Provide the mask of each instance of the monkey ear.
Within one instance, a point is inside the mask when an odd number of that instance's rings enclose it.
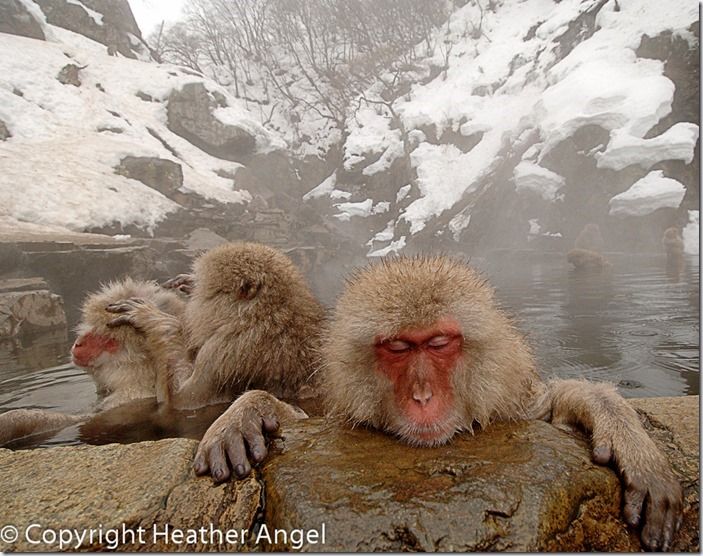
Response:
[[[257,294],[261,287],[261,283],[257,281],[248,280],[244,280],[240,286],[239,295],[239,299],[244,300],[250,300],[254,298]]]

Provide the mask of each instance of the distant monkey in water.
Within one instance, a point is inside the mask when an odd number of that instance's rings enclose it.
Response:
[[[465,263],[444,257],[393,258],[365,268],[350,278],[322,340],[323,360],[319,370],[320,392],[330,417],[383,430],[414,446],[438,446],[451,440],[456,433],[487,427],[493,422],[541,419],[557,424],[578,425],[590,433],[593,459],[598,464],[616,463],[624,483],[624,518],[633,527],[643,521],[642,542],[650,549],[668,549],[682,518],[682,490],[666,459],[643,428],[635,410],[608,384],[574,380],[542,381],[536,371],[532,353],[509,319],[496,307],[493,289]],[[300,417],[294,408],[264,391],[247,391],[205,432],[193,465],[197,474],[209,473],[219,482],[231,476],[228,460],[236,476],[243,477],[266,456],[265,434],[275,431],[280,425]]]
[[[183,318],[166,313],[148,299],[128,299],[109,305],[108,310],[113,313],[112,328],[136,329],[143,335],[154,358],[160,362],[159,368],[167,369],[169,390],[165,401],[174,408],[194,408],[222,401],[230,401],[249,388],[263,389],[283,398],[297,396],[316,367],[324,311],[289,258],[277,250],[261,244],[241,242],[221,245],[206,252],[194,262],[192,276],[181,275],[166,285],[191,293]]]
[[[575,241],[575,248],[571,250],[567,253],[567,261],[574,266],[575,271],[586,271],[597,272],[610,267],[611,265],[601,253],[604,244],[600,229],[598,225],[594,223],[588,223],[579,234]]]
[[[177,319],[183,318],[185,304],[175,292],[162,289],[155,283],[126,278],[103,286],[98,292],[88,295],[82,306],[82,317],[77,329],[77,337],[71,349],[72,360],[75,365],[84,369],[95,381],[98,399],[92,411],[86,415],[70,415],[38,409],[17,409],[0,414],[0,445],[21,437],[59,429],[86,419],[95,413],[111,409],[138,398],[163,397],[167,389],[165,384],[157,385],[157,377],[166,375],[157,371],[157,363],[147,348],[145,337],[133,329],[109,327],[114,316],[105,310],[106,306],[127,297],[138,297],[149,300],[153,306]]]

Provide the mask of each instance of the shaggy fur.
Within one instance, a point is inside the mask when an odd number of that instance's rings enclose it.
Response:
[[[171,403],[178,408],[197,407],[214,402],[231,400],[247,388],[259,388],[283,397],[293,397],[309,379],[316,365],[319,346],[319,333],[324,315],[322,307],[313,296],[300,273],[287,257],[275,249],[256,243],[229,243],[210,250],[198,258],[193,265],[193,291],[182,321],[146,307],[137,308],[133,313],[135,326],[145,332],[156,358],[167,363],[171,371]]]

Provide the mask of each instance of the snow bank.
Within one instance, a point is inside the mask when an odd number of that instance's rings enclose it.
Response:
[[[609,202],[609,214],[619,216],[642,216],[651,213],[660,208],[678,208],[685,194],[685,186],[676,180],[664,177],[662,171],[653,171],[633,184],[628,190],[613,197]]]
[[[203,80],[176,67],[145,62],[107,55],[104,46],[67,30],[47,24],[49,42],[0,33],[0,119],[6,123],[12,135],[9,140],[0,143],[0,216],[78,231],[111,223],[131,224],[151,230],[169,213],[177,209],[177,204],[140,182],[115,175],[114,169],[125,156],[165,158],[181,165],[184,178],[182,190],[225,203],[243,203],[251,198],[247,191],[233,188],[231,179],[221,177],[218,172],[233,174],[242,165],[212,157],[167,129],[166,102],[171,92],[190,82]],[[217,118],[238,125],[253,133],[262,152],[280,147],[284,144],[263,128],[239,100],[229,97],[224,89],[205,79],[205,86],[226,96],[230,107],[217,111]],[[55,77],[70,62],[80,67],[81,86],[63,85]],[[154,101],[145,101],[136,94],[149,95]],[[173,154],[154,134],[158,135],[177,155]]]

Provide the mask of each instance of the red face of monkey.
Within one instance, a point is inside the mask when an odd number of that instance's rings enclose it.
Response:
[[[108,336],[99,335],[92,332],[88,332],[78,336],[71,349],[72,361],[77,366],[88,369],[93,369],[109,361],[112,357],[120,348],[119,341]]]
[[[462,353],[463,339],[458,323],[452,319],[445,319],[425,328],[404,330],[391,338],[377,338],[375,345],[376,370],[391,381],[396,414],[395,432],[411,443],[422,445],[432,445],[444,443],[456,432],[455,403],[452,378]]]

